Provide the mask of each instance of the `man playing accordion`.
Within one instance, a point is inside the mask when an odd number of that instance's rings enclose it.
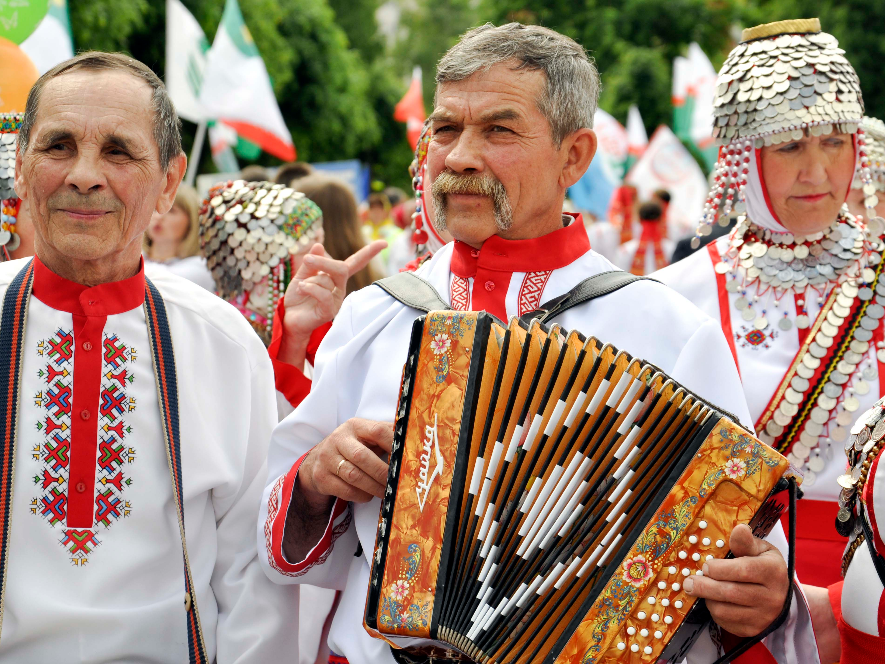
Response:
[[[485,310],[503,320],[535,311],[543,303],[564,294],[589,277],[615,268],[591,249],[580,215],[562,215],[564,192],[584,174],[597,148],[592,126],[599,88],[598,72],[579,44],[549,29],[513,23],[499,27],[488,25],[469,31],[439,62],[426,174],[437,226],[455,237],[416,272],[455,310]],[[270,446],[269,478],[262,501],[258,533],[265,572],[276,583],[310,583],[343,591],[329,638],[330,649],[356,664],[394,661],[390,646],[367,635],[362,622],[380,504],[389,472],[385,460],[393,439],[392,424],[412,326],[419,313],[379,288],[371,286],[348,297],[318,353],[311,395],[276,429]],[[686,387],[737,416],[746,427],[751,422],[734,362],[718,324],[676,293],[655,282],[641,281],[574,308],[555,319],[556,324],[604,339],[653,364]],[[730,546],[737,559],[711,561],[703,574],[687,581],[685,591],[704,598],[719,627],[703,633],[687,658],[693,662],[713,662],[729,635],[754,636],[763,631],[781,612],[790,583],[784,558],[787,544],[779,527],[768,541],[755,539],[745,525],[733,531]],[[806,606],[797,591],[786,622],[740,661],[818,662]],[[397,646],[416,646],[415,639],[400,639]],[[312,279],[328,286],[322,273]]]

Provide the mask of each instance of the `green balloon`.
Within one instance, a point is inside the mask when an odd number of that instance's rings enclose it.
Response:
[[[16,44],[21,44],[32,33],[48,11],[48,0],[0,0],[0,36]]]

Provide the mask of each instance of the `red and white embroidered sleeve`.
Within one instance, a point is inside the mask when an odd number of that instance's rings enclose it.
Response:
[[[286,519],[298,470],[307,453],[295,462],[289,472],[276,480],[268,496],[267,515],[264,526],[265,543],[269,566],[284,576],[295,577],[302,576],[313,568],[326,562],[332,551],[335,541],[349,529],[352,518],[352,513],[348,503],[340,499],[336,499],[327,525],[323,535],[304,560],[292,562],[286,559],[282,545]]]

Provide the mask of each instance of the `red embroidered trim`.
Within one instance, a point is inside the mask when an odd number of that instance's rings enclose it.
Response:
[[[332,551],[335,541],[346,532],[352,521],[352,510],[346,501],[335,499],[329,523],[321,539],[305,560],[293,564],[286,560],[282,552],[282,540],[285,527],[285,519],[294,483],[299,467],[308,454],[304,454],[293,466],[288,473],[277,480],[268,498],[268,515],[264,525],[265,541],[269,565],[282,575],[290,577],[301,577],[314,567],[325,563]],[[343,513],[344,518],[335,523]]]
[[[542,295],[548,281],[553,271],[545,271],[543,272],[531,272],[526,274],[521,285],[518,300],[518,315],[521,316],[526,313],[535,311],[540,307]]]
[[[453,274],[452,278],[450,298],[452,309],[459,311],[468,311],[470,306],[470,292],[468,279],[458,276]]]
[[[728,292],[725,287],[726,283],[726,276],[715,271],[715,265],[722,260],[715,241],[706,245],[714,268],[714,273],[716,278],[718,299],[720,308],[720,321],[721,327],[733,356],[737,370],[740,377],[740,368],[736,351],[735,341],[731,321],[730,306]]]

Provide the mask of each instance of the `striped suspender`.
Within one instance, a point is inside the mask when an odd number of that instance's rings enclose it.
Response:
[[[0,567],[0,627],[2,623],[9,545],[17,421],[24,332],[33,278],[33,261],[29,261],[11,283],[5,295],[0,323],[0,374],[6,382],[5,389],[0,384],[0,437],[3,443],[3,455],[0,461]],[[144,305],[153,360],[165,441],[182,542],[185,582],[185,606],[190,664],[209,664],[205,649],[186,546],[182,498],[181,456],[176,375],[172,344],[164,303],[158,290],[146,277],[146,295]]]
[[[0,373],[6,385],[0,384],[0,437],[4,446],[0,469],[0,532],[2,536],[0,543],[0,627],[2,623],[8,564],[13,483],[14,477],[15,443],[17,427],[18,404],[24,343],[23,339],[28,306],[33,280],[33,259],[13,280],[5,294],[0,322]]]
[[[185,605],[187,624],[189,659],[190,664],[209,664],[206,652],[196,599],[193,589],[193,580],[189,562],[186,544],[182,492],[181,449],[179,420],[177,380],[172,341],[163,300],[159,292],[149,279],[145,277],[146,288],[144,306],[154,366],[163,428],[169,466],[178,515],[184,562],[185,588]]]

